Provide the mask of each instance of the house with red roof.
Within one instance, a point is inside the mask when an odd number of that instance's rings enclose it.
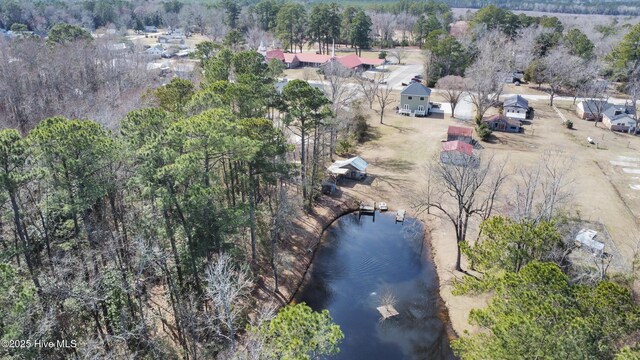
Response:
[[[354,54],[338,57],[330,55],[311,53],[286,53],[279,49],[267,51],[266,50],[265,59],[268,62],[275,59],[282,61],[288,68],[307,67],[319,67],[330,62],[330,61],[335,60],[343,66],[349,69],[357,71],[361,70],[365,70],[384,64],[384,59],[378,59],[362,58]]]
[[[383,64],[384,60],[382,59],[374,59],[362,58],[355,54],[354,54],[344,56],[335,58],[340,64],[349,69],[357,71],[360,70],[366,70],[373,67],[378,66]]]
[[[266,51],[265,56],[267,62],[268,62],[274,59],[279,60],[283,62],[285,61],[285,57],[283,52],[279,49],[274,49],[276,50],[272,50]]]
[[[449,141],[442,143],[440,158],[443,163],[458,166],[477,166],[479,163],[478,158],[474,152],[474,148],[471,144],[458,140],[453,141]]]
[[[464,127],[452,125],[448,127],[447,134],[447,142],[455,141],[458,140],[470,144],[472,143],[473,128]]]

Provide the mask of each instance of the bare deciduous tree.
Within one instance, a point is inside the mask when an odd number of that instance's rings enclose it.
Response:
[[[357,89],[352,86],[351,80],[354,73],[352,70],[347,68],[336,61],[332,61],[324,67],[325,86],[323,86],[324,95],[331,101],[331,109],[333,113],[333,117],[332,121],[327,122],[329,133],[329,154],[332,161],[336,143],[337,141],[338,131],[346,126],[346,122],[343,109],[348,108],[350,104],[357,94]]]
[[[584,99],[585,110],[587,110],[594,116],[595,126],[602,120],[602,115],[608,103],[609,95],[609,84],[608,80],[592,79],[584,82],[580,87],[579,93]]]
[[[463,78],[459,76],[452,75],[448,75],[438,80],[436,84],[436,88],[443,90],[441,93],[446,101],[451,104],[451,114],[455,119],[455,109],[461,97],[464,92],[465,87],[465,83]]]
[[[405,57],[407,53],[405,48],[403,47],[395,47],[397,48],[390,49],[389,52],[390,56],[396,59],[397,60],[397,64],[402,65],[402,60],[406,58]]]
[[[368,14],[372,21],[372,32],[380,37],[383,43],[386,44],[392,41],[393,35],[396,25],[396,16],[392,14],[388,13],[369,12]]]
[[[383,123],[384,114],[385,108],[393,102],[393,98],[391,98],[392,88],[387,84],[378,86],[376,93],[376,98],[378,105],[380,109],[379,111],[380,115],[380,123]]]
[[[497,103],[504,86],[505,80],[512,71],[509,66],[508,58],[503,56],[503,54],[495,49],[503,48],[509,43],[509,39],[503,34],[497,31],[486,32],[477,42],[478,50],[478,55],[475,61],[466,71],[466,89],[476,110],[476,122],[479,124],[486,111]]]
[[[250,292],[253,286],[248,271],[242,268],[236,268],[230,256],[223,253],[217,257],[210,267],[207,269],[206,278],[207,285],[206,290],[207,297],[212,303],[214,309],[211,315],[221,324],[220,328],[216,329],[222,337],[228,339],[232,353],[235,349],[236,343],[235,337],[236,331],[236,325],[239,319],[240,315],[248,304],[245,298]]]
[[[229,30],[228,26],[224,23],[223,12],[217,11],[208,18],[207,25],[207,30],[208,28],[207,34],[210,40],[216,42],[224,38],[224,37]]]
[[[376,99],[376,95],[380,82],[383,78],[383,75],[376,75],[373,80],[362,76],[356,78],[356,82],[360,93],[366,100],[369,106],[369,110],[373,108],[373,104]]]
[[[517,70],[524,71],[536,57],[535,50],[537,41],[542,34],[549,33],[553,31],[552,29],[545,28],[535,25],[533,25],[519,30],[515,39],[509,43],[509,49],[511,56],[511,65],[513,70]]]
[[[556,214],[558,208],[567,203],[571,199],[570,172],[572,168],[573,159],[558,151],[550,151],[543,152],[536,165],[522,168],[517,172],[515,190],[512,206],[514,220],[530,220],[536,223],[543,221],[550,221]]]
[[[425,211],[429,214],[431,209],[435,209],[441,212],[451,223],[455,230],[458,251],[455,266],[456,271],[462,271],[461,264],[461,245],[465,242],[470,219],[475,216],[486,218],[491,214],[498,193],[507,176],[504,170],[505,162],[496,162],[492,156],[485,160],[470,156],[465,157],[466,161],[458,165],[447,164],[435,158],[428,167],[427,182],[417,195],[414,206],[420,212]]]
[[[411,33],[418,18],[414,15],[405,12],[397,15],[396,18],[396,22],[397,26],[396,27],[401,33],[401,41],[404,42],[408,41],[407,33]]]
[[[569,53],[569,52],[565,47],[561,46],[550,51],[548,55],[544,59],[544,69],[542,75],[543,79],[548,85],[546,89],[550,96],[550,104],[552,107],[554,98],[563,87],[568,87],[572,78],[575,74],[576,69],[583,63],[582,59]]]
[[[270,240],[270,262],[274,277],[274,294],[279,294],[279,278],[277,265],[279,261],[279,256],[278,245],[281,240],[291,229],[293,225],[290,219],[295,218],[299,209],[294,205],[300,201],[291,201],[286,188],[281,187],[276,190],[276,196],[270,207],[271,213]]]
[[[268,344],[266,342],[264,336],[253,330],[259,328],[269,321],[275,316],[277,308],[276,303],[270,302],[271,303],[262,304],[250,318],[249,324],[250,326],[249,330],[241,343],[241,348],[236,349],[235,353],[229,353],[226,358],[237,360],[257,360],[264,359]]]
[[[572,93],[573,97],[573,103],[575,104],[578,98],[583,92],[585,86],[589,86],[589,83],[595,80],[598,80],[598,75],[599,69],[596,61],[583,61],[578,63],[576,68],[574,70],[574,76],[569,77],[566,85],[566,89]]]
[[[18,128],[21,132],[26,133],[41,120],[49,116],[64,115],[74,118],[92,118],[109,127],[115,127],[120,119],[129,111],[139,106],[140,95],[150,84],[153,78],[146,71],[147,61],[140,49],[133,48],[129,51],[113,51],[109,39],[97,39],[91,43],[77,42],[59,46],[48,46],[42,41],[35,39],[25,39],[21,41],[0,42],[0,114],[4,119],[5,125]],[[103,111],[107,106],[110,111]]]
[[[247,30],[245,37],[246,43],[249,48],[255,50],[259,48],[261,44],[265,45],[269,43],[269,39],[268,34],[257,26],[253,26]]]

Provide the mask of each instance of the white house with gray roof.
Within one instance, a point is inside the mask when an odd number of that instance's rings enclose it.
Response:
[[[523,120],[527,119],[527,117],[529,110],[529,105],[526,99],[519,95],[514,95],[516,96],[511,96],[505,99],[503,105],[504,115],[509,118],[514,119]]]
[[[430,99],[431,89],[421,83],[415,82],[406,87],[401,93],[400,105],[398,112],[405,115],[412,116],[427,116],[430,112]]]
[[[632,132],[636,132],[636,121],[634,117],[635,108],[632,106],[619,105],[609,104],[602,113],[602,122],[607,128],[613,131]]]

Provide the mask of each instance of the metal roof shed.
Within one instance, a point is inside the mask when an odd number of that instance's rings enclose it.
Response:
[[[361,157],[357,156],[345,160],[339,161],[334,162],[331,166],[330,168],[342,168],[346,167],[351,166],[356,170],[363,172],[365,172],[369,164],[363,159]]]

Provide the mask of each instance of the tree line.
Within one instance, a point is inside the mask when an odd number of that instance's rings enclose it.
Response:
[[[0,130],[0,204],[2,209],[0,247],[0,336],[2,340],[29,339],[48,341],[75,339],[78,347],[63,349],[32,348],[1,348],[2,356],[49,358],[69,357],[204,358],[220,355],[230,358],[276,359],[284,357],[303,358],[309,354],[334,353],[343,335],[327,313],[315,313],[303,304],[288,307],[279,314],[255,302],[252,293],[263,275],[274,279],[268,289],[275,302],[282,301],[277,278],[282,269],[280,253],[300,203],[312,204],[319,191],[322,169],[329,153],[330,102],[321,91],[300,80],[289,82],[279,94],[273,86],[282,67],[266,64],[257,52],[236,52],[218,47],[202,59],[206,77],[199,86],[178,78],[150,92],[154,106],[129,112],[114,131],[90,120],[70,119],[59,116],[46,118],[26,135],[12,129]],[[291,334],[292,329],[307,329],[304,333]],[[300,347],[289,346],[297,337]],[[238,340],[239,333],[245,334],[243,343]]]
[[[489,5],[495,5],[509,10],[532,11],[566,13],[573,14],[628,15],[638,15],[639,13],[635,2],[627,0],[619,0],[606,2],[590,1],[585,1],[578,3],[560,3],[556,1],[542,0],[544,1],[524,1],[502,0],[497,1],[477,0],[443,0],[437,4],[457,8],[466,8],[479,9]],[[411,3],[411,0],[397,1],[363,0],[356,0],[351,2],[370,8],[397,8],[407,6],[403,4]],[[432,4],[435,2],[426,2]]]
[[[138,100],[147,87],[157,84],[157,79],[149,75],[147,68],[147,58],[139,51],[132,49],[125,51],[112,51],[112,40],[106,39],[91,40],[91,35],[80,28],[66,24],[58,24],[50,30],[48,41],[33,37],[10,40],[0,39],[0,113],[3,119],[3,126],[16,128],[24,135],[44,118],[60,114],[80,118],[91,117],[107,126],[114,126],[126,112],[138,107]],[[105,106],[109,106],[109,111],[105,111]]]

